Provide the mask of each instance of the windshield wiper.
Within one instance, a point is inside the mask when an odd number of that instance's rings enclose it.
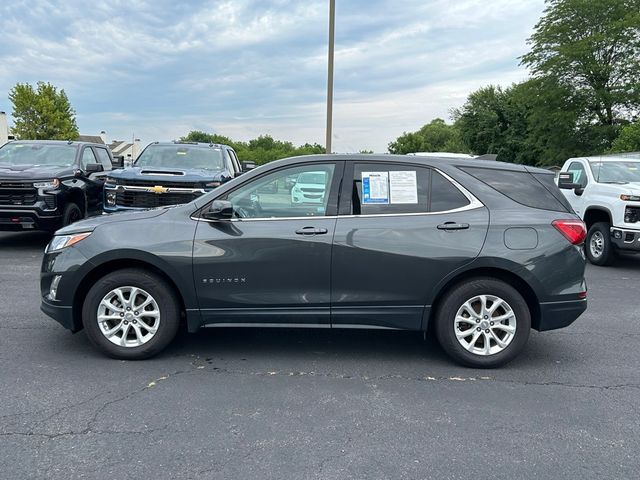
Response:
[[[627,184],[630,182],[626,181],[599,181],[599,183],[608,184]]]

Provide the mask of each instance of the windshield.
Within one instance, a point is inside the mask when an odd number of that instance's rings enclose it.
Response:
[[[0,165],[7,165],[11,166],[22,165],[45,166],[70,166],[74,164],[77,148],[77,146],[64,144],[41,144],[19,143],[9,143],[0,148]]]
[[[640,182],[640,162],[636,161],[598,161],[594,162],[589,162],[594,176],[597,182],[602,183],[617,183]]]
[[[315,184],[324,185],[326,177],[326,172],[306,172],[301,174],[300,174],[297,180],[297,183],[302,184]]]
[[[135,163],[136,167],[168,167],[177,168],[221,170],[224,168],[223,154],[221,149],[210,147],[195,147],[184,145],[149,145],[142,153]]]

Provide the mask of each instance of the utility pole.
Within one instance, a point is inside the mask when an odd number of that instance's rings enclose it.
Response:
[[[332,121],[333,99],[333,80],[334,58],[334,45],[335,23],[335,0],[330,0],[329,25],[329,37],[328,60],[327,102],[327,108],[326,141],[325,145],[327,154],[332,152]]]

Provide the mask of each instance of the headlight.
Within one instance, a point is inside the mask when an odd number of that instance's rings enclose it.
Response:
[[[105,182],[105,187],[115,187],[118,183],[116,179],[108,177]]]
[[[621,196],[620,194],[620,199],[624,201],[640,201],[640,196],[636,195],[628,195],[622,194]]]
[[[112,206],[114,206],[116,203],[117,197],[116,193],[112,191],[107,191],[105,197],[106,195],[106,201],[107,205]]]
[[[205,186],[207,188],[213,188],[217,187],[221,185],[221,182],[217,181],[213,181],[213,182],[206,183]]]
[[[79,234],[54,236],[53,238],[47,246],[45,252],[49,253],[61,250],[65,248],[73,245],[79,242],[91,234],[90,232],[77,233]]]
[[[60,183],[59,179],[55,178],[51,180],[46,180],[38,182],[34,182],[33,185],[35,188],[50,189],[51,189],[59,187]]]

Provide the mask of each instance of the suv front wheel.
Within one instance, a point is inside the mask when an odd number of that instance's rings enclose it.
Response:
[[[85,299],[82,312],[83,325],[91,342],[104,353],[113,358],[129,360],[145,359],[157,354],[173,340],[178,330],[180,319],[180,305],[173,290],[164,279],[150,272],[140,269],[125,269],[110,273],[98,280],[88,293]]]
[[[531,325],[531,317],[527,303],[517,290],[506,283],[492,278],[478,278],[462,282],[449,291],[443,299],[436,313],[435,326],[438,340],[445,352],[455,360],[464,365],[476,368],[494,368],[509,362],[519,354],[527,342]]]

